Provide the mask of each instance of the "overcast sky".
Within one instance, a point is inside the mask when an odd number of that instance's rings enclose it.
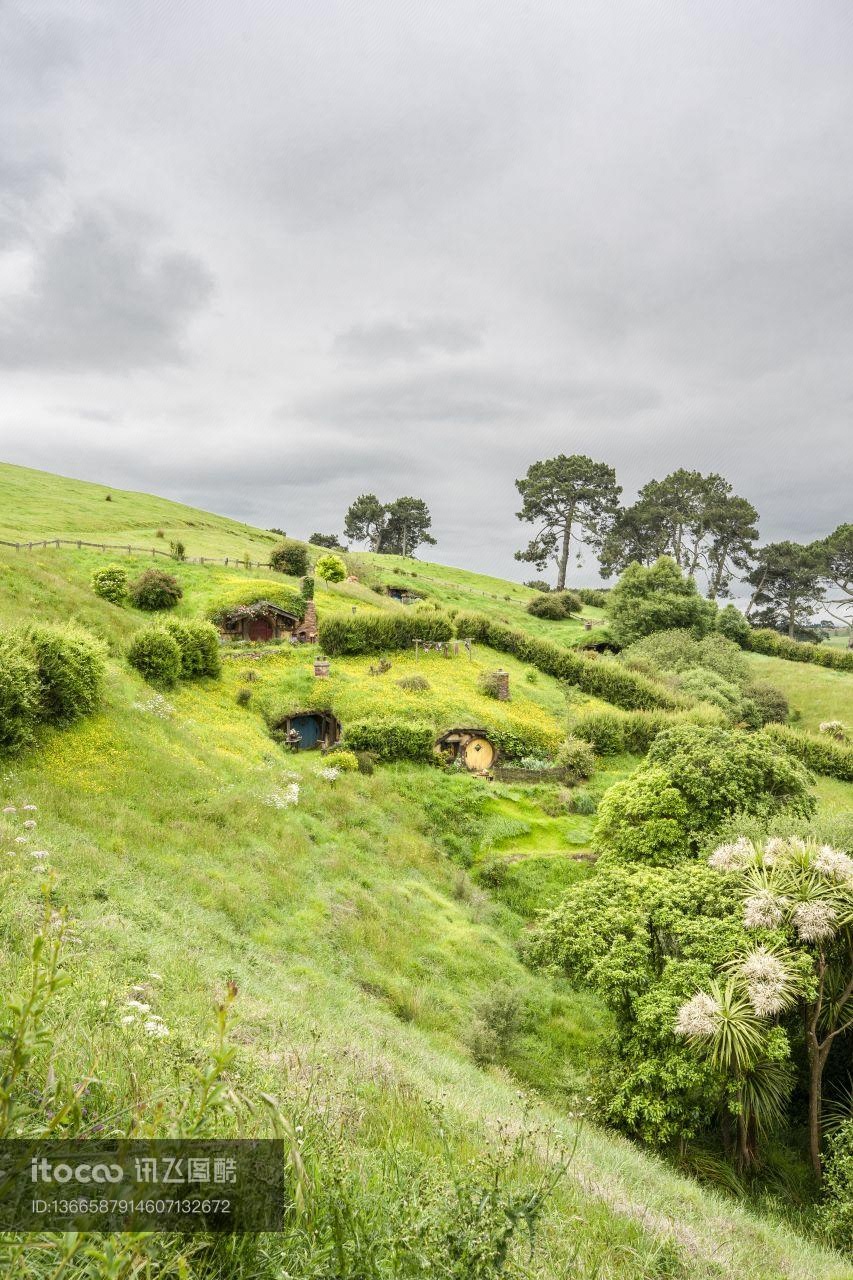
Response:
[[[679,466],[722,471],[760,510],[763,539],[815,537],[849,518],[853,390],[853,7],[848,0],[691,0],[672,4],[616,0],[419,0],[96,3],[0,3],[0,458],[176,498],[298,535],[341,528],[345,507],[360,491],[423,496],[432,508],[439,560],[520,577],[531,573],[511,556],[526,541],[513,482],[534,459],[576,451],[613,463],[626,494]]]

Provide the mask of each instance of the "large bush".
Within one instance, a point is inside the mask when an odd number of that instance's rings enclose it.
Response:
[[[141,629],[132,640],[127,656],[130,664],[138,670],[146,680],[153,684],[168,687],[173,686],[181,676],[182,668],[182,654],[180,645],[173,635],[164,627],[152,626]]]
[[[719,633],[711,633],[699,639],[687,629],[668,629],[648,635],[623,650],[622,660],[631,666],[649,673],[665,673],[680,674],[699,667],[712,671],[726,680],[740,685],[749,678],[750,668],[747,660],[737,645]]]
[[[623,711],[615,709],[584,713],[574,722],[573,733],[591,744],[598,755],[614,755],[625,752],[643,756],[659,733],[683,723],[689,723],[710,726],[725,726],[728,720],[718,709],[710,706],[698,706],[681,711],[651,710]]]
[[[307,549],[300,543],[292,539],[285,538],[271,550],[269,558],[269,565],[275,571],[295,577],[304,577],[309,571],[309,559]]]
[[[743,687],[743,695],[746,702],[755,708],[755,728],[773,722],[786,723],[789,713],[789,704],[786,695],[774,685],[765,681],[757,681]]]
[[[844,1122],[827,1143],[824,1167],[823,1203],[819,1211],[819,1222],[834,1245],[849,1255],[853,1255],[853,1119]]]
[[[589,743],[577,737],[570,735],[558,748],[556,759],[557,766],[564,769],[572,782],[588,779],[595,770],[595,758],[593,750]]]
[[[426,722],[398,717],[377,715],[349,723],[345,728],[343,738],[345,746],[350,751],[367,751],[384,760],[405,760],[422,761],[432,759],[435,735],[432,725]]]
[[[573,588],[573,592],[585,605],[603,609],[606,607],[610,593],[610,588],[581,588]]]
[[[743,708],[743,699],[739,687],[712,670],[704,667],[697,667],[683,673],[678,678],[678,687],[681,691],[697,701],[704,702],[717,707],[724,712],[728,720],[733,723],[740,719]]]
[[[580,613],[584,605],[579,595],[570,591],[559,591],[536,595],[526,604],[527,612],[533,616],[551,620],[561,620],[570,616],[574,613]]]
[[[172,575],[158,569],[151,568],[144,571],[129,586],[128,593],[132,603],[139,609],[147,611],[159,611],[173,608],[182,597],[183,591],[177,579]]]
[[[513,655],[523,662],[531,664],[544,673],[578,687],[584,692],[629,709],[647,707],[679,707],[684,700],[643,675],[627,669],[618,661],[569,649],[550,640],[535,637],[497,622],[482,613],[459,614],[456,619],[457,635]]]
[[[683,576],[676,562],[668,557],[661,557],[650,567],[636,563],[629,564],[608,596],[607,610],[612,630],[619,644],[626,646],[653,632],[683,627],[698,636],[706,634],[713,626],[715,607],[701,596],[693,579]]]
[[[322,617],[319,624],[319,644],[324,653],[331,656],[383,653],[390,650],[411,648],[413,640],[417,638],[430,641],[448,641],[453,635],[453,625],[445,615],[433,611],[391,613],[366,611],[355,615],[333,614]]]
[[[39,672],[32,649],[24,644],[19,632],[0,632],[0,751],[14,751],[26,746],[31,740],[39,716],[40,698]]]
[[[94,571],[91,580],[91,585],[94,592],[99,596],[115,604],[121,604],[126,599],[128,590],[128,575],[126,569],[120,565],[112,564]]]
[[[93,711],[100,700],[105,669],[105,651],[101,643],[89,633],[73,625],[58,626],[38,624],[27,627],[22,634],[22,641],[34,655],[39,678],[39,718],[56,723],[68,723]]]
[[[810,663],[840,670],[853,671],[853,650],[843,650],[796,641],[771,629],[757,629],[750,632],[747,648],[755,652],[788,660]]]
[[[170,619],[163,626],[177,643],[181,653],[181,679],[191,679],[205,676],[216,677],[221,673],[221,662],[219,638],[216,629],[208,622]]]
[[[749,623],[742,613],[733,604],[729,603],[718,613],[715,622],[716,631],[741,647],[748,648],[751,630]]]
[[[602,801],[594,840],[596,849],[621,859],[641,858],[662,865],[697,853],[704,839],[734,812],[770,817],[784,809],[799,817],[810,817],[816,809],[806,770],[762,737],[737,730],[682,724],[659,733],[652,742],[645,762],[630,778],[613,786]],[[683,803],[677,803],[673,791]]]

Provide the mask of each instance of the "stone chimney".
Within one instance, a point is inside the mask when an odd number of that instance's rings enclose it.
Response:
[[[505,701],[510,699],[509,677],[509,673],[501,669],[495,673],[496,678],[497,700]]]
[[[312,642],[316,641],[317,637],[317,619],[316,606],[313,599],[307,602],[303,620],[296,630],[296,636],[301,640]]]

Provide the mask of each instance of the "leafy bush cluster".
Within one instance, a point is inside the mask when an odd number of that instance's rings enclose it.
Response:
[[[644,761],[631,777],[612,786],[601,802],[593,844],[599,853],[621,861],[643,860],[659,865],[669,865],[696,854],[707,836],[733,813],[771,815],[783,810],[808,819],[816,809],[807,773],[801,764],[782,753],[767,738],[737,730],[683,724],[657,734]]]
[[[634,562],[627,567],[610,593],[607,602],[607,611],[613,634],[622,646],[626,646],[654,632],[676,628],[688,630],[701,637],[713,628],[716,606],[702,597],[693,579],[682,575],[680,568],[672,558],[662,556],[651,567]]]
[[[128,575],[126,569],[120,565],[112,564],[94,571],[91,580],[91,585],[94,593],[114,604],[122,604],[128,596]]]
[[[428,722],[383,715],[377,715],[352,722],[346,726],[344,733],[344,744],[346,749],[356,752],[370,752],[380,759],[388,761],[399,760],[423,761],[432,759],[435,734],[433,727]]]
[[[578,596],[584,605],[603,609],[607,607],[611,589],[607,588],[589,588],[582,587],[573,589],[574,594]]]
[[[838,670],[853,671],[853,650],[844,650],[792,640],[778,632],[771,629],[750,629],[747,646],[753,652],[793,661],[811,663]]]
[[[331,553],[321,556],[315,563],[315,574],[325,581],[335,583],[343,581],[347,574],[346,564],[340,556]]]
[[[170,621],[163,625],[155,625],[141,629],[133,639],[127,653],[128,662],[150,683],[171,688],[180,679],[192,679],[204,676],[219,676],[221,669],[218,635],[212,625],[202,621]]]
[[[853,1255],[853,1118],[842,1124],[827,1144],[824,1177],[824,1201],[820,1208],[819,1220],[826,1234],[835,1246]]]
[[[158,569],[152,568],[144,571],[128,586],[128,595],[133,605],[142,610],[151,612],[172,609],[182,597],[183,591],[177,579],[172,575]]]
[[[589,743],[577,737],[570,735],[560,746],[557,752],[556,759],[557,766],[565,770],[573,783],[590,777],[595,770],[595,757],[593,749]]]
[[[535,596],[529,601],[526,607],[528,613],[536,617],[551,620],[562,620],[576,613],[580,613],[583,607],[583,602],[578,594],[568,591],[556,591]]]
[[[423,611],[416,613],[363,612],[355,615],[331,614],[322,618],[319,625],[319,642],[323,652],[330,656],[384,653],[389,650],[410,648],[415,638],[431,641],[448,641],[453,635],[452,622],[441,613]]]
[[[725,723],[724,717],[714,709],[698,707],[675,713],[658,710],[625,712],[616,709],[584,713],[573,723],[573,734],[592,745],[596,754],[604,756],[625,753],[644,755],[660,732],[685,722],[719,726]]]
[[[457,634],[514,656],[549,675],[578,687],[584,692],[629,709],[648,707],[677,707],[682,703],[678,696],[640,673],[629,670],[615,660],[592,656],[567,649],[547,639],[541,639],[494,621],[484,614],[467,613],[458,615],[456,622]]]
[[[73,625],[58,626],[38,624],[0,634],[0,751],[14,751],[31,743],[36,727],[41,723],[66,724],[93,711],[100,700],[105,668],[105,652],[100,642],[89,633]]]
[[[782,747],[786,752],[802,761],[813,772],[845,781],[853,781],[853,748],[827,735],[815,735],[779,724],[768,724],[762,731],[762,737],[770,744]]]
[[[285,538],[270,551],[269,560],[269,566],[275,571],[295,577],[304,577],[309,571],[309,559],[307,550],[304,545],[295,540]]]
[[[748,648],[752,629],[746,618],[734,604],[730,603],[718,612],[715,622],[715,630],[726,638],[744,648]]]

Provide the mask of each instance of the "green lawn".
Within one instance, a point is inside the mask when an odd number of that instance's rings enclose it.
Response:
[[[840,718],[849,728],[853,728],[853,673],[832,670],[808,663],[801,663],[749,653],[747,657],[756,680],[767,680],[781,689],[787,696],[795,724],[803,729],[816,731],[821,722]]]

